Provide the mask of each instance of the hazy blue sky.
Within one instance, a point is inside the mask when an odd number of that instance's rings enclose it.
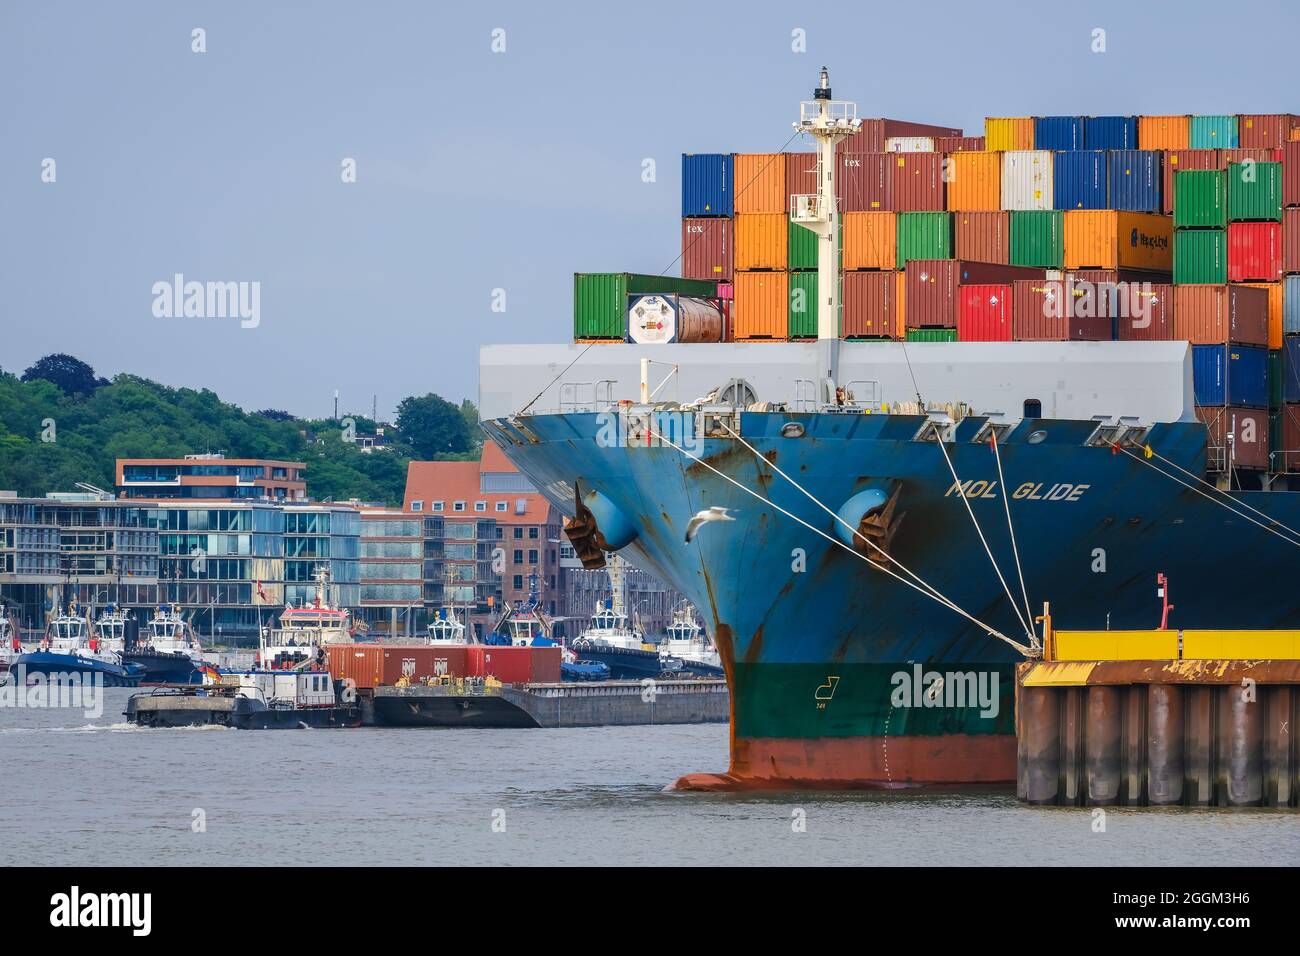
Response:
[[[0,2],[0,367],[19,371],[48,351],[70,351],[106,375],[128,370],[172,384],[208,387],[247,408],[278,407],[302,414],[328,414],[337,387],[345,411],[368,410],[374,393],[382,416],[403,396],[433,390],[455,399],[475,394],[477,349],[481,343],[563,341],[571,335],[572,271],[662,271],[678,255],[680,152],[776,150],[784,142],[822,63],[830,66],[836,96],[858,100],[860,113],[982,129],[983,115],[1300,111],[1296,5],[1282,2],[944,3],[724,3],[72,2]],[[262,318],[256,329],[232,319],[156,318],[151,287],[177,273],[196,281],[260,281]],[[206,29],[207,53],[191,53],[191,30]],[[345,157],[357,160],[357,183],[340,182]],[[791,52],[791,30],[806,30],[807,53]],[[506,289],[506,313],[490,311],[492,289]],[[642,182],[642,159],[657,160],[657,183]],[[1106,29],[1107,53],[1090,51],[1095,27]],[[56,160],[57,182],[41,182],[42,160]],[[505,29],[506,52],[491,52],[493,28]]]

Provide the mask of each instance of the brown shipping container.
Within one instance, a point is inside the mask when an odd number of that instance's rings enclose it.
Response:
[[[786,182],[786,153],[772,154],[734,154],[733,180],[735,193],[734,200],[734,210],[735,214],[752,213],[788,213],[788,198],[785,192]]]
[[[817,154],[809,152],[787,153],[786,160],[785,212],[789,213],[789,196],[812,194],[817,192],[818,186],[816,174]],[[837,197],[842,195],[841,178],[837,172]]]
[[[1163,167],[1162,202],[1164,212],[1169,215],[1173,214],[1175,197],[1174,185],[1176,172],[1183,170],[1210,170],[1219,168],[1219,149],[1179,149],[1166,151]]]
[[[896,211],[944,211],[943,155],[938,153],[894,153],[889,156],[894,165],[892,184],[892,208]]]
[[[1015,281],[1012,285],[1013,321],[1013,336],[1016,341],[1032,341],[1109,340],[1111,336],[1111,319],[1109,315],[1082,314],[1084,301],[1092,304],[1088,312],[1105,311],[1104,301],[1096,302],[1081,289],[1070,288],[1067,302],[1067,284],[1061,281],[1033,279]]]
[[[746,213],[737,215],[734,220],[735,271],[772,269],[783,270],[787,267],[788,241],[787,216],[776,213]]]
[[[1283,206],[1300,206],[1300,141],[1288,143],[1283,150]]]
[[[959,302],[959,286],[967,284],[1004,284],[1019,280],[1042,280],[1046,272],[1042,270],[989,263],[947,259],[943,260],[910,260],[906,266],[906,327],[910,329],[931,328],[956,328]]]
[[[879,271],[875,272],[846,272],[843,277],[843,302],[841,335],[845,338],[895,338],[898,323],[899,307],[897,294],[899,285],[896,274],[892,272]]]
[[[896,213],[881,211],[870,212],[854,211],[845,213],[842,220],[843,240],[843,269],[848,270],[893,270],[896,263]]]
[[[1127,283],[1116,285],[1114,293],[1116,297],[1108,311],[1114,316],[1118,333],[1117,338],[1122,341],[1165,341],[1174,339],[1174,305],[1175,299],[1174,286],[1170,284]],[[1101,294],[1113,294],[1103,287]]]
[[[687,218],[682,220],[682,278],[729,281],[733,273],[733,221],[728,218]]]
[[[1253,148],[1238,148],[1234,149],[1219,149],[1218,169],[1226,170],[1231,163],[1242,163],[1249,159],[1255,162],[1282,162],[1282,152],[1280,148],[1275,149]]]
[[[1286,208],[1283,213],[1283,273],[1300,273],[1300,208]]]
[[[945,171],[947,178],[947,208],[953,211],[996,211],[1001,209],[1001,152],[966,152],[952,154],[946,157]]]
[[[840,175],[843,181],[842,200],[844,211],[892,211],[892,188],[895,154],[876,153],[846,153],[840,156]]]
[[[1188,148],[1190,127],[1190,117],[1186,115],[1166,115],[1162,116],[1139,116],[1138,121],[1138,148],[1142,150],[1184,150]]]
[[[1268,294],[1264,290],[1238,285],[1189,284],[1175,286],[1175,309],[1174,318],[1175,338],[1197,344],[1233,344],[1266,346],[1268,342]]]
[[[734,279],[735,295],[732,326],[735,340],[763,339],[786,340],[788,333],[788,272],[737,272]]]
[[[1284,345],[1284,283],[1280,281],[1272,282],[1242,283],[1238,286],[1263,290],[1268,295],[1268,348],[1273,349],[1281,349]]]
[[[392,686],[405,676],[417,683],[442,675],[457,677],[467,676],[466,646],[439,646],[424,644],[372,644],[358,643],[349,645],[325,645],[331,672],[336,679],[352,679],[358,689],[369,689],[379,686]]]
[[[1208,443],[1211,449],[1224,449],[1222,460],[1236,468],[1255,470],[1266,470],[1269,464],[1270,450],[1268,409],[1214,406],[1208,407],[1196,406],[1195,411],[1197,418],[1207,425],[1209,434]],[[1233,436],[1232,448],[1229,454],[1227,438],[1229,431]]]
[[[466,662],[467,676],[480,677],[491,676],[506,684],[539,683],[554,683],[560,680],[561,647],[519,647],[504,645],[471,645],[466,648]]]
[[[1300,405],[1292,404],[1282,406],[1280,415],[1282,423],[1281,458],[1281,469],[1290,472],[1300,472]]]
[[[934,137],[934,151],[942,153],[963,152],[967,151],[980,152],[985,150],[985,137],[981,136],[973,137],[956,136],[952,137]]]
[[[1238,120],[1238,145],[1243,148],[1277,148],[1290,140],[1290,131],[1300,125],[1300,117],[1290,114],[1241,114]]]
[[[881,118],[863,119],[859,134],[847,137],[837,145],[837,151],[848,152],[884,152],[887,138],[916,136],[921,137],[960,137],[964,134],[962,129]]]
[[[987,212],[959,212],[952,215],[954,235],[954,251],[957,258],[963,260],[1005,264],[1009,264],[1009,217],[1006,211]]]

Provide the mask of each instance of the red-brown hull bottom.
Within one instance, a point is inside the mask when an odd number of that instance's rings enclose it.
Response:
[[[716,791],[800,789],[840,790],[851,789],[897,789],[975,785],[1012,785],[1016,778],[1016,739],[1008,735],[950,735],[936,736],[793,739],[775,738],[733,739],[731,766],[726,773],[695,773],[680,777],[672,789]]]

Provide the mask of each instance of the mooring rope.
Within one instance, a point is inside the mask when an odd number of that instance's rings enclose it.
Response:
[[[1004,502],[1009,532],[1016,568],[1025,604],[1025,609],[1029,620],[1033,621],[1033,615],[1025,581],[1012,519],[1009,506],[1010,496],[1003,472],[1003,468],[1000,456],[1000,444],[997,439],[997,432],[995,427],[990,424],[990,442],[995,454],[999,479],[999,485],[1002,490],[1001,496]],[[1037,635],[1031,631],[1034,646],[1038,645]]]

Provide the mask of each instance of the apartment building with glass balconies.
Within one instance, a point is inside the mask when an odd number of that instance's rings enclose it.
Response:
[[[197,454],[178,458],[116,459],[116,481],[119,497],[137,499],[260,500],[283,501],[302,501],[307,499],[304,463],[261,459],[227,458],[222,454]]]

